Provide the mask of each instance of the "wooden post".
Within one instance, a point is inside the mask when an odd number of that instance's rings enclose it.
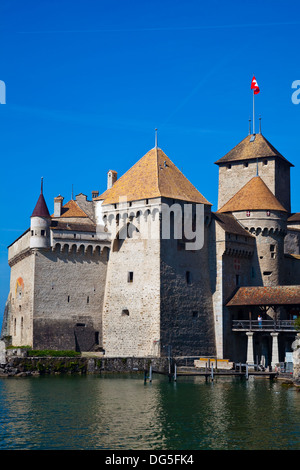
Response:
[[[211,378],[213,382],[214,379],[213,365],[212,363],[211,370]]]
[[[176,383],[177,377],[177,366],[175,362],[174,367],[174,380]]]
[[[149,381],[152,382],[152,364],[150,364],[149,377]]]

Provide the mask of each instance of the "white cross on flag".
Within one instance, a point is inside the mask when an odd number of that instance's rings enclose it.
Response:
[[[260,90],[257,83],[256,79],[253,75],[253,78],[251,84],[251,89],[255,90],[253,92],[254,94],[258,94],[260,91]]]

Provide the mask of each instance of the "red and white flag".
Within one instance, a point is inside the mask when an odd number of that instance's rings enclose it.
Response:
[[[257,83],[256,79],[253,75],[253,78],[251,84],[251,89],[253,89],[254,94],[258,94],[260,91],[260,90]]]

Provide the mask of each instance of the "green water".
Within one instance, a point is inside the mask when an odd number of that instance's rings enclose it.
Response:
[[[179,378],[177,383],[170,383],[165,376],[155,376],[153,382],[145,385],[142,374],[131,375],[75,376],[55,376],[0,379],[0,450],[26,449],[31,450],[61,450],[65,449],[92,450],[108,449],[116,450],[280,450],[300,449],[300,394],[297,389],[284,387],[278,382],[273,382],[266,379],[217,379],[213,382],[200,378]]]

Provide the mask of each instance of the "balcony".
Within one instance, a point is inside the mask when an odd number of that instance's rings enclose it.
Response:
[[[259,323],[258,320],[233,320],[232,327],[232,331],[247,331],[268,332],[285,332],[296,333],[299,331],[295,329],[294,320],[275,320],[269,319],[271,320],[263,320]]]

